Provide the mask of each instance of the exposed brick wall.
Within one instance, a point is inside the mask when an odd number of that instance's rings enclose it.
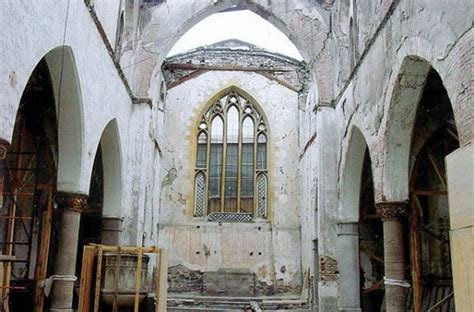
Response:
[[[320,267],[320,280],[323,281],[336,281],[338,278],[339,273],[338,264],[336,260],[328,256],[321,256],[319,261]]]

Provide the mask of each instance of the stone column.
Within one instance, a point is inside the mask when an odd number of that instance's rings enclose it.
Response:
[[[338,223],[338,230],[339,260],[339,311],[361,311],[360,304],[360,283],[359,248],[359,239],[358,222],[351,222],[349,223]]]
[[[58,251],[56,257],[54,282],[51,295],[52,301],[50,312],[73,312],[72,306],[74,287],[79,232],[81,213],[87,204],[86,195],[60,193],[57,200],[60,208],[62,211],[60,227],[59,242]]]
[[[119,246],[121,242],[122,222],[123,221],[121,217],[103,216],[102,219],[101,242],[104,245]]]
[[[384,256],[385,282],[385,290],[386,312],[399,312],[406,311],[406,304],[407,288],[401,285],[405,283],[405,261],[403,237],[403,229],[401,219],[406,215],[408,208],[408,202],[381,202],[376,204],[376,209],[377,215],[381,218],[383,223],[384,245]]]

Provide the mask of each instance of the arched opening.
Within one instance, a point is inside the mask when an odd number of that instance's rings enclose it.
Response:
[[[302,56],[296,47],[285,34],[272,24],[250,10],[238,10],[236,11],[227,11],[216,13],[207,17],[196,24],[180,37],[168,54],[167,57],[188,51],[201,46],[211,45],[221,41],[235,39],[252,44],[269,51],[282,54],[298,60],[302,60]]]
[[[54,95],[56,106],[56,111],[58,118],[58,142],[59,146],[58,163],[58,191],[65,192],[87,194],[87,184],[85,178],[83,164],[83,123],[82,96],[79,78],[76,68],[74,56],[70,47],[62,47],[51,50],[44,58],[50,69],[51,79],[53,83]]]
[[[55,209],[58,191],[66,191],[77,194],[83,192],[81,185],[82,119],[79,83],[71,50],[67,47],[61,47],[52,50],[43,57],[32,71],[19,103],[11,141],[11,146],[2,165],[2,175],[0,207],[0,247],[2,255],[1,302],[2,308],[18,311],[50,309],[49,287],[44,287],[44,280],[55,273],[55,261],[59,246],[60,218],[60,209]]]
[[[350,137],[349,144],[345,159],[344,171],[342,179],[342,190],[341,199],[342,205],[340,214],[342,222],[339,226],[340,255],[344,255],[340,259],[341,266],[340,279],[340,300],[339,305],[340,309],[361,309],[365,311],[380,311],[384,299],[383,277],[384,273],[383,256],[383,231],[382,224],[376,214],[374,200],[374,190],[372,170],[372,163],[368,147],[363,135],[358,128],[353,127]]]
[[[441,80],[437,72],[431,68],[428,74],[417,111],[415,125],[411,145],[411,159],[410,164],[411,170],[409,186],[410,192],[410,212],[408,220],[409,229],[410,263],[411,269],[407,276],[411,276],[413,287],[413,295],[408,301],[414,311],[424,311],[445,299],[442,307],[443,311],[454,311],[453,285],[451,268],[449,207],[448,202],[445,157],[459,147],[458,136],[454,116],[449,98]]]
[[[58,214],[54,207],[54,198],[57,188],[58,148],[58,126],[50,68],[43,58],[33,71],[22,95],[17,114],[10,149],[2,166],[3,175],[2,194],[0,201],[1,216],[0,221],[0,247],[4,260],[1,264],[2,273],[2,306],[17,311],[26,311],[44,303],[43,293],[36,288],[36,283],[49,275],[53,274],[54,256],[57,246],[58,222]]]
[[[329,29],[328,23],[329,19],[328,11],[324,10],[322,5],[306,2],[291,3],[283,8],[279,5],[275,5],[270,2],[265,5],[251,1],[235,1],[227,2],[199,1],[194,3],[193,10],[184,9],[178,4],[157,5],[151,14],[151,19],[143,31],[140,40],[143,47],[135,59],[125,68],[134,67],[133,72],[139,83],[137,93],[141,96],[146,96],[149,91],[152,78],[158,75],[162,63],[175,44],[185,33],[202,20],[216,13],[228,11],[238,11],[247,10],[253,12],[272,24],[290,40],[297,48],[304,60],[309,63],[313,61],[315,51],[323,51],[328,48],[325,43]],[[323,69],[330,65],[329,53],[320,53],[316,61],[321,66],[314,66],[314,71],[319,83],[324,86],[320,95],[321,101],[326,103],[330,102],[332,86],[330,79],[331,73]],[[160,27],[172,21],[179,21],[175,27]],[[296,19],[302,22],[295,23]],[[149,68],[155,68],[151,72]],[[310,79],[315,79],[311,75]]]
[[[398,79],[397,87],[394,91],[388,119],[389,123],[386,129],[385,152],[383,171],[383,191],[380,195],[382,201],[404,202],[409,201],[408,217],[402,221],[403,229],[403,242],[406,258],[399,261],[407,264],[404,276],[412,283],[407,295],[407,308],[414,311],[424,311],[439,303],[441,308],[449,311],[454,310],[453,288],[449,236],[450,229],[445,157],[459,147],[457,129],[452,105],[440,76],[427,61],[415,56],[407,56],[403,62]]]
[[[360,184],[359,207],[359,240],[360,282],[361,293],[360,294],[362,311],[381,311],[383,306],[384,292],[383,282],[384,270],[383,228],[382,223],[376,214],[374,199],[374,191],[372,169],[372,162],[367,148],[366,149],[363,162]]]
[[[90,243],[99,243],[113,246],[120,245],[120,238],[122,222],[121,213],[121,155],[119,145],[118,125],[115,119],[108,123],[103,132],[96,153],[93,164],[89,189],[88,205],[88,209],[82,212],[81,219],[78,249],[78,259],[81,259],[82,251],[84,246]],[[77,264],[76,272],[80,272],[80,263]]]

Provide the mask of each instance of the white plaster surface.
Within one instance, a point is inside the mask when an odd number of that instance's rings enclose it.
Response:
[[[168,91],[160,140],[163,146],[163,156],[161,172],[162,182],[170,171],[176,168],[176,177],[171,185],[162,186],[159,223],[160,222],[159,242],[169,247],[170,265],[181,263],[194,269],[209,271],[219,268],[248,268],[255,272],[260,279],[273,284],[277,278],[289,284],[299,283],[301,269],[300,264],[300,245],[298,145],[297,114],[298,97],[296,93],[258,74],[245,72],[212,71],[204,74],[175,87]],[[268,170],[269,182],[269,219],[249,224],[221,224],[204,221],[200,218],[193,218],[195,153],[197,126],[208,100],[217,93],[230,86],[235,86],[252,95],[267,117],[269,132],[268,150],[269,162]],[[210,255],[206,258],[203,246],[210,249]],[[285,273],[279,272],[283,265],[286,269]]]

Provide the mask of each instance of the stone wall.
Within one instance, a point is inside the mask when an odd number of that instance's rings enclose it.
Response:
[[[159,245],[169,250],[170,265],[183,265],[191,269],[205,272],[223,269],[246,269],[255,274],[257,282],[263,282],[269,285],[279,284],[294,287],[301,284],[300,241],[299,198],[298,142],[297,117],[298,94],[269,79],[257,74],[249,72],[211,71],[187,81],[167,91],[162,128],[159,139],[162,144],[163,155],[161,173],[161,201],[155,203],[155,210],[159,212],[159,224],[158,241]],[[251,95],[267,117],[269,130],[269,197],[269,218],[247,223],[223,223],[209,222],[202,218],[193,218],[195,148],[198,123],[206,105],[211,97],[230,86],[235,86]]]

